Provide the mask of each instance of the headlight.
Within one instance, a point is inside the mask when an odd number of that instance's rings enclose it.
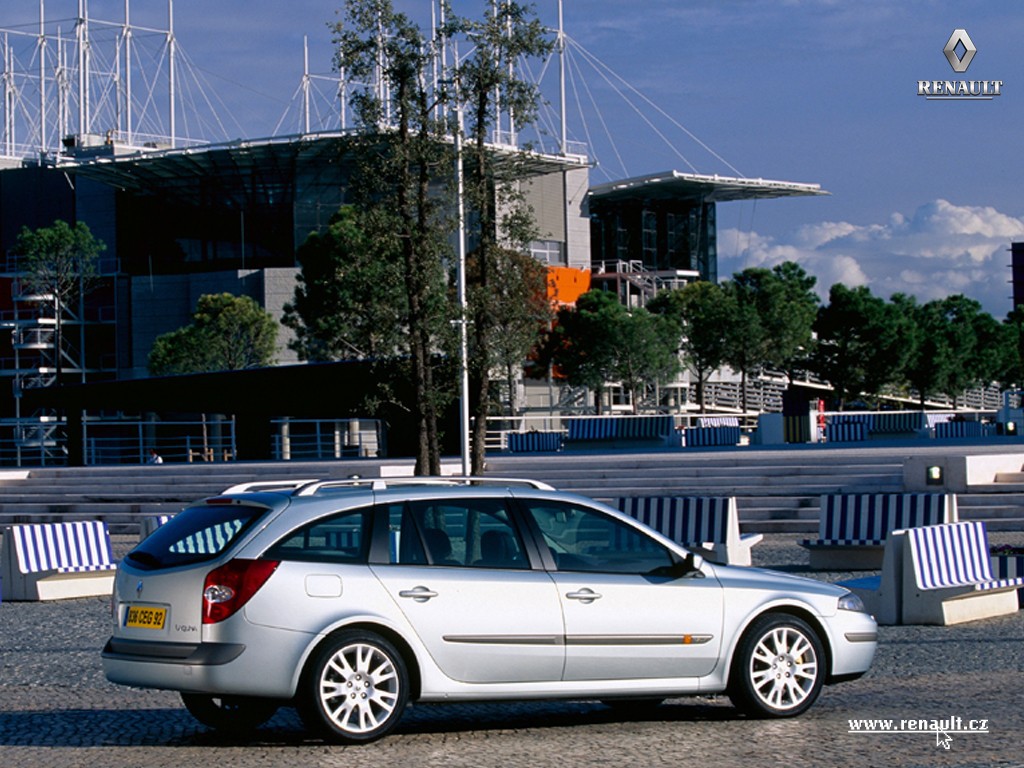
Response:
[[[865,606],[861,598],[852,592],[849,592],[839,598],[838,603],[838,609],[859,612],[866,612]]]

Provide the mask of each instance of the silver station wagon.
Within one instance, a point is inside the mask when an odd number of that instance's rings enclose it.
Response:
[[[726,693],[737,707],[755,717],[785,717],[801,714],[817,699],[823,685],[859,677],[869,668],[877,646],[877,625],[856,596],[835,585],[755,568],[715,565],[630,518],[600,503],[527,480],[447,479],[263,482],[237,487],[188,507],[139,544],[119,565],[113,599],[113,635],[102,652],[105,674],[114,683],[179,691],[188,710],[208,727],[237,731],[256,728],[282,706],[295,706],[308,727],[337,742],[368,742],[393,730],[408,702],[597,699],[614,706],[651,706],[671,696]]]

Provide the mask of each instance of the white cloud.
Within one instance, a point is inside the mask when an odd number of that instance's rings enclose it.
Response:
[[[1013,241],[1024,241],[1024,221],[989,207],[959,206],[941,199],[922,205],[909,217],[894,212],[886,223],[861,225],[844,222],[823,222],[807,225],[779,238],[730,228],[719,232],[719,276],[726,277],[745,268],[755,266],[770,267],[787,260],[796,262],[817,279],[817,289],[824,299],[833,283],[842,283],[851,287],[867,284],[875,295],[886,298],[899,291],[916,297],[921,302],[960,293],[981,302],[986,311],[1001,320],[1012,307],[1008,248]]]

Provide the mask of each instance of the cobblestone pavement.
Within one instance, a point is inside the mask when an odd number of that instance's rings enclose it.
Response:
[[[66,766],[153,768],[202,764],[224,766],[468,766],[477,767],[612,766],[786,765],[792,766],[1024,766],[1024,710],[1021,689],[1024,684],[1024,613],[952,627],[882,627],[879,652],[871,672],[862,679],[825,689],[816,705],[801,718],[760,722],[739,717],[724,697],[678,698],[646,714],[624,714],[594,702],[418,706],[410,709],[396,734],[363,748],[332,746],[307,736],[292,710],[283,709],[249,740],[230,740],[201,726],[184,710],[176,693],[122,688],[105,681],[98,654],[109,633],[109,601],[100,597],[57,602],[0,604],[0,767],[59,768]],[[955,720],[947,748],[937,742],[935,731],[874,734],[851,732],[851,718]],[[793,572],[805,571],[806,554],[787,537],[772,535],[754,549],[756,563]],[[960,733],[971,722],[985,719],[988,732]],[[807,574],[833,581],[847,574]]]

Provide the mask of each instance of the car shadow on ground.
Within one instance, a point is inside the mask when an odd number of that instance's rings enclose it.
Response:
[[[219,746],[300,746],[304,744],[324,744],[323,739],[305,729],[294,708],[283,707],[266,725],[242,736],[212,730],[198,723],[186,710],[174,708],[134,710],[110,709],[79,709],[0,713],[0,746],[58,747]],[[498,704],[430,704],[410,706],[392,737],[434,734],[537,729],[552,729],[621,723],[708,722],[737,720],[741,718],[724,697],[701,697],[672,700],[656,707],[608,706],[599,702],[537,702]]]

